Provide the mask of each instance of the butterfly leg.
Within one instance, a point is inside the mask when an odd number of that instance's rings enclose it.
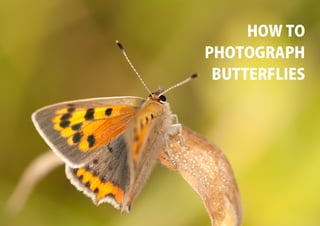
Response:
[[[184,142],[183,143],[182,130],[182,125],[178,122],[178,118],[177,115],[173,114],[172,113],[171,118],[172,123],[170,126],[170,130],[169,134],[166,134],[165,137],[166,152],[169,160],[175,169],[177,166],[175,159],[169,144],[171,139],[172,139],[176,136],[180,137],[178,138],[179,142],[181,146]]]
[[[169,161],[172,166],[172,168],[176,169],[177,167],[176,160],[175,162],[174,156],[171,149],[170,145],[169,145],[171,137],[170,135],[165,135],[165,154],[167,161]]]
[[[182,134],[182,125],[179,123],[178,118],[176,114],[173,114],[171,115],[172,123],[170,130],[171,131],[170,134],[172,136],[178,135],[179,136],[180,144],[180,145],[184,144]]]

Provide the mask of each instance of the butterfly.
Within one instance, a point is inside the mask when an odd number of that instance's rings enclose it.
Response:
[[[37,130],[49,146],[66,164],[66,175],[74,186],[92,199],[95,204],[107,202],[124,212],[129,212],[133,200],[139,193],[153,168],[161,150],[168,150],[169,136],[179,135],[182,126],[178,123],[177,116],[172,113],[164,95],[170,89],[164,90],[160,89],[150,93],[147,99],[127,96],[98,98],[70,101],[47,106],[36,111],[32,116],[32,120]],[[199,76],[195,74],[178,84],[178,86]],[[122,45],[118,43],[120,49],[124,50]]]
[[[122,45],[118,41],[117,44],[131,67],[147,90],[149,95],[146,99],[132,96],[110,97],[95,98],[69,101],[47,106],[38,110],[32,114],[32,120],[37,130],[48,145],[64,162],[67,177],[76,188],[84,193],[97,205],[105,202],[124,212],[129,212],[134,200],[141,191],[147,179],[150,175],[157,161],[179,173],[201,197],[209,214],[212,225],[240,225],[242,216],[241,203],[238,188],[230,164],[220,149],[195,132],[180,124],[176,115],[172,113],[169,105],[164,94],[170,90],[188,82],[199,75],[194,74],[181,82],[165,90],[160,88],[154,92],[150,91],[129,59]]]

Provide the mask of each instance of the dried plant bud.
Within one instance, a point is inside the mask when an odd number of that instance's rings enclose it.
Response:
[[[237,226],[241,224],[242,217],[242,213],[240,197],[236,181],[231,167],[225,156],[219,148],[200,135],[184,126],[182,128],[182,136],[172,136],[170,142],[170,153],[163,151],[159,157],[159,161],[165,166],[178,172],[200,196],[209,214],[212,226],[232,225]]]

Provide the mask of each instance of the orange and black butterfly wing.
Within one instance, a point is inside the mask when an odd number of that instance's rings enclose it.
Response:
[[[40,134],[52,150],[60,156],[66,163],[69,167],[76,168],[82,166],[93,158],[92,152],[99,152],[113,139],[123,132],[132,118],[145,100],[137,97],[114,97],[112,98],[99,98],[79,100],[61,103],[45,107],[33,113],[32,118],[35,126]]]
[[[123,134],[121,134],[116,139],[112,140],[109,144],[102,147],[103,151],[93,155],[93,157],[85,166],[78,168],[71,168],[66,165],[66,174],[68,178],[75,187],[91,198],[96,205],[105,202],[112,204],[115,208],[127,211],[129,211],[128,207],[123,205],[124,197],[128,190],[130,185],[130,178],[131,176],[129,166],[127,161],[128,155],[128,147]]]

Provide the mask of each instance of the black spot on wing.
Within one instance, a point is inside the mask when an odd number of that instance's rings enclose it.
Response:
[[[87,137],[87,141],[89,145],[89,148],[93,147],[95,143],[95,139],[94,135],[90,135]]]
[[[84,116],[86,120],[93,120],[94,118],[94,108],[91,108],[87,109],[85,116]]]
[[[70,113],[66,113],[62,115],[60,119],[61,121],[65,121],[71,118],[72,114]]]
[[[75,143],[79,143],[83,135],[81,132],[78,132],[74,134],[72,138],[72,141]]]
[[[75,111],[75,108],[72,106],[71,106],[66,110],[70,113],[71,113]]]
[[[82,123],[78,123],[71,126],[71,128],[72,130],[76,131],[81,129]]]
[[[60,127],[62,128],[66,128],[70,125],[70,121],[68,120],[62,120],[59,124]]]
[[[112,110],[114,109],[111,108],[107,108],[105,111],[105,115],[108,116],[110,116],[112,114]]]
[[[109,143],[107,147],[110,153],[113,153],[114,150],[113,149]]]
[[[84,186],[88,188],[90,188],[90,182],[89,181],[85,183]]]

